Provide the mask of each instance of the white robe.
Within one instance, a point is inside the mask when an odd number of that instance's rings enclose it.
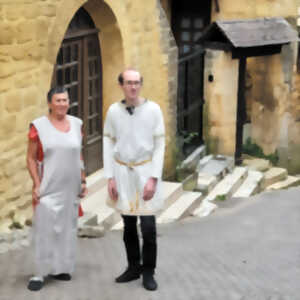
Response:
[[[36,266],[35,275],[40,276],[45,276],[49,274],[72,273],[74,269],[76,248],[78,208],[79,200],[78,196],[81,188],[81,164],[80,157],[82,137],[81,132],[82,121],[80,119],[67,115],[70,122],[70,130],[67,132],[61,132],[54,127],[47,117],[44,116],[35,120],[32,122],[37,130],[43,149],[44,156],[43,163],[43,174],[40,187],[40,202],[36,207],[34,215],[33,234],[35,264]]]
[[[105,176],[108,178],[115,178],[117,186],[118,196],[118,200],[115,202],[108,197],[108,205],[125,215],[152,215],[163,208],[164,200],[162,196],[161,179],[163,166],[165,142],[165,130],[162,113],[159,105],[151,101],[147,100],[145,102],[134,109],[134,113],[131,116],[126,109],[126,105],[120,102],[115,103],[111,105],[107,113],[104,128],[104,134],[103,141],[104,147],[103,156]],[[143,201],[143,192],[146,182],[151,177],[158,178],[156,191],[152,199],[148,201]],[[138,163],[148,161],[148,162],[131,168],[116,161],[127,163]]]

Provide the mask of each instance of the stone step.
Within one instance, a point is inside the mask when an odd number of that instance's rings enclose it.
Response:
[[[199,206],[200,203],[203,197],[201,193],[197,192],[191,192],[185,191],[181,196],[180,198],[165,210],[163,212],[157,219],[157,223],[170,223],[185,217],[191,214],[195,207]]]
[[[287,189],[287,188],[296,186],[300,185],[300,179],[299,177],[289,176],[286,179],[273,184],[268,186],[266,189],[266,191],[277,190],[283,189]]]
[[[249,157],[249,159],[245,158],[244,160],[243,158],[243,166],[247,166],[249,170],[252,170],[264,172],[270,169],[271,168],[271,164],[269,160],[264,159],[260,158],[257,158]]]
[[[176,202],[178,198],[180,198],[183,193],[182,184],[175,182],[171,182],[163,181],[163,192],[165,200],[165,206],[163,210],[164,211],[175,202]],[[115,230],[121,230],[123,227],[123,223],[121,219],[120,222],[117,223],[110,229]],[[160,215],[159,213],[158,216]]]
[[[196,168],[199,161],[200,160],[203,158],[206,152],[206,148],[205,145],[202,145],[195,150],[181,163],[180,168],[181,169],[189,170],[191,171],[195,171]]]
[[[201,204],[193,213],[193,215],[198,216],[203,216],[203,211],[207,212],[207,210],[213,211],[217,206],[209,204],[209,202],[221,200],[225,200],[232,196],[235,193],[247,176],[248,171],[247,168],[241,167],[235,167],[232,173],[226,175],[224,179],[219,182],[213,189],[204,199]]]
[[[221,155],[217,155],[210,159],[210,155],[208,160],[204,165],[203,160],[199,162],[199,164],[197,168],[199,176],[203,177],[206,176],[214,176],[219,180],[220,180],[225,177],[225,175],[233,170],[234,166],[234,161],[233,157],[225,156]]]
[[[82,203],[82,207],[84,212],[86,213],[90,213],[91,217],[93,215],[97,215],[97,224],[99,225],[103,225],[105,229],[108,229],[120,220],[121,218],[119,214],[115,212],[115,210],[111,208],[106,205],[106,199],[108,195],[107,188],[106,184],[104,187],[103,187],[99,190],[86,198]]]
[[[214,188],[218,182],[217,177],[212,175],[210,175],[198,174],[198,176],[195,190],[204,194],[207,194],[212,191],[213,187]]]
[[[102,188],[107,184],[107,180],[104,175],[104,169],[102,168],[89,176],[86,178],[88,191],[88,197],[92,195],[94,193],[98,191]]]
[[[287,178],[288,174],[287,170],[283,168],[280,168],[275,167],[271,168],[267,171],[264,174],[264,179],[262,183],[262,188],[264,189],[273,184],[279,181],[285,180]]]
[[[264,176],[264,174],[263,173],[258,171],[248,170],[248,175],[245,180],[238,189],[233,195],[233,197],[248,197],[257,193],[261,191],[261,184],[263,180]]]

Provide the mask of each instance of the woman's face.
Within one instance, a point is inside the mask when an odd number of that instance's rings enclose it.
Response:
[[[59,93],[53,95],[50,103],[48,103],[48,106],[51,111],[51,114],[56,116],[60,116],[61,117],[66,115],[69,108],[69,100],[68,93]]]

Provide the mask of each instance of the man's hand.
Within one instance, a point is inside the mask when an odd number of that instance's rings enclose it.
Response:
[[[149,178],[144,188],[143,197],[144,200],[147,201],[152,199],[156,190],[157,180],[157,178],[152,177],[150,178]]]
[[[109,178],[108,181],[108,192],[110,197],[113,201],[117,201],[118,199],[118,194],[117,189],[116,182],[114,178]]]
[[[32,191],[32,202],[34,209],[40,202],[40,195],[39,186],[33,186]]]

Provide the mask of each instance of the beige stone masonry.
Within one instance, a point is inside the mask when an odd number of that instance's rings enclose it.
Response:
[[[285,180],[275,183],[267,187],[266,190],[270,190],[268,191],[274,190],[285,189],[290,187],[299,186],[300,184],[300,177],[288,176]]]
[[[251,159],[244,159],[243,162],[243,166],[247,166],[249,169],[250,170],[254,170],[263,172],[266,171],[271,168],[271,165],[269,160],[262,159],[258,158],[253,158]]]
[[[278,168],[272,167],[274,168],[271,168],[267,171],[264,174],[264,179],[262,183],[262,188],[264,189],[270,185],[271,185],[279,181],[285,180],[287,178],[288,174],[287,170],[283,168]]]

